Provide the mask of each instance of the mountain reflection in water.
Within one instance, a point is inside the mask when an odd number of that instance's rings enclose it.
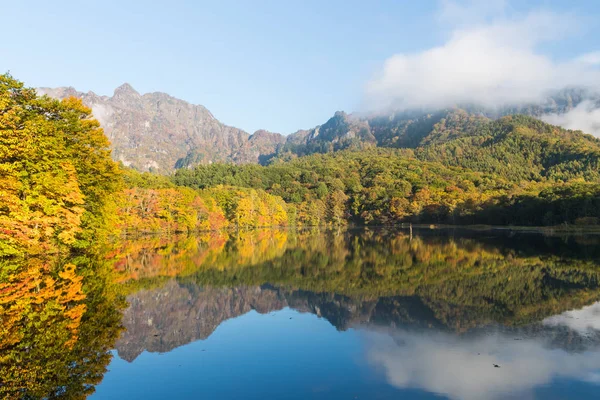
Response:
[[[38,325],[40,330],[0,343],[0,361],[5,368],[0,376],[0,389],[32,398],[58,397],[82,387],[96,398],[178,398],[237,399],[241,398],[340,399],[450,398],[455,399],[550,398],[595,398],[600,392],[600,260],[600,236],[551,236],[524,232],[415,229],[413,236],[402,230],[379,229],[332,232],[272,230],[231,233],[215,233],[190,237],[151,237],[127,241],[103,256],[102,280],[95,278],[84,259],[77,262],[82,288],[71,304],[87,311],[77,321],[77,329],[47,354],[39,355],[38,338],[62,325]],[[42,367],[58,354],[57,362],[69,363],[60,387],[53,386],[52,370]],[[106,351],[114,346],[112,362]],[[22,370],[40,371],[27,376]],[[92,380],[88,371],[94,359]],[[121,320],[114,317],[122,309]]]
[[[600,325],[599,282],[600,238],[591,236],[552,237],[529,233],[418,230],[412,238],[401,231],[351,231],[339,233],[264,231],[227,236],[222,234],[173,240],[149,239],[127,243],[116,264],[120,283],[127,289],[129,306],[122,321],[126,329],[115,346],[119,357],[134,364],[142,352],[163,353],[219,334],[222,323],[254,311],[264,316],[251,320],[267,332],[278,311],[288,309],[322,318],[343,335],[357,335],[363,347],[354,364],[374,370],[383,379],[369,398],[395,398],[399,393],[388,390],[408,390],[414,396],[438,395],[455,399],[507,398],[536,395],[536,388],[549,388],[558,381],[578,382],[594,389],[600,378]],[[339,387],[330,387],[323,398],[337,398]],[[289,398],[322,397],[320,391]],[[254,394],[269,396],[268,382],[264,382],[264,391]],[[301,331],[300,322],[289,321]]]

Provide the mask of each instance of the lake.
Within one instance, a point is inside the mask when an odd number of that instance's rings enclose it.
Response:
[[[562,399],[600,398],[600,236],[558,235],[502,230],[421,229],[415,231],[382,229],[321,232],[317,231],[266,230],[169,238],[151,237],[123,242],[102,257],[106,278],[103,284],[84,284],[86,313],[82,317],[68,361],[70,368],[55,395],[86,389],[93,399],[198,399]],[[50,362],[50,356],[41,353],[37,358],[19,353],[22,361],[37,365]],[[51,390],[53,373],[42,383],[41,372],[28,382]],[[59,360],[68,351],[54,350]]]

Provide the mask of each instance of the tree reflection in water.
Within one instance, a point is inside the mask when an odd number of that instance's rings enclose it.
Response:
[[[490,325],[517,326],[538,322],[549,316],[593,303],[600,295],[598,261],[600,257],[599,239],[586,237],[545,237],[538,235],[513,235],[472,232],[450,235],[444,232],[424,231],[412,238],[402,232],[384,231],[367,231],[332,233],[265,230],[228,236],[223,234],[181,238],[178,242],[157,238],[126,243],[115,266],[131,305],[125,314],[125,325],[130,325],[120,343],[136,343],[137,350],[124,350],[130,359],[144,349],[163,351],[191,341],[208,337],[221,322],[252,310],[267,313],[287,306],[324,317],[340,330],[361,324],[431,328],[464,334]],[[180,337],[167,339],[174,334],[161,335],[160,345],[140,345],[141,336],[151,341],[162,327],[170,326],[169,332],[179,332]],[[151,315],[151,326],[143,316]]]
[[[99,256],[81,256],[64,259],[28,259],[18,263],[13,261],[0,266],[0,397],[9,399],[14,398],[85,398],[94,391],[94,386],[100,382],[112,357],[110,352],[121,330],[121,311],[125,305],[124,299],[115,289],[112,265]]]
[[[367,343],[365,360],[384,371],[387,381],[395,387],[422,389],[456,398],[494,398],[494,393],[519,392],[558,376],[593,380],[597,345],[600,341],[598,316],[600,238],[587,236],[553,237],[527,233],[415,230],[413,237],[400,230],[355,230],[330,232],[281,230],[260,230],[251,232],[215,233],[186,237],[149,237],[124,242],[102,255],[55,260],[28,260],[20,265],[2,265],[0,292],[0,394],[7,398],[86,397],[102,379],[111,358],[110,348],[116,347],[120,357],[131,362],[144,351],[164,353],[188,343],[209,338],[221,323],[254,310],[264,314],[288,307],[326,319],[341,332],[354,327]],[[473,376],[467,383],[461,376]]]

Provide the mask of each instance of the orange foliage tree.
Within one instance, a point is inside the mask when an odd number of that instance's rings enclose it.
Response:
[[[73,98],[60,101],[45,97],[38,97],[34,89],[27,88],[9,75],[0,75],[0,257],[54,253],[62,246],[88,245],[92,237],[97,237],[98,232],[91,233],[102,225],[104,211],[110,194],[119,187],[118,166],[110,158],[109,144],[97,121],[91,118],[91,110],[82,105],[80,100]]]

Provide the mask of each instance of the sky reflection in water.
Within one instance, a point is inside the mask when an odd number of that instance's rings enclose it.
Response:
[[[311,238],[322,245],[306,250],[306,241],[289,243],[289,237],[283,249],[263,259],[230,243],[207,260],[200,269],[180,268],[183,272],[146,286],[127,295],[130,306],[124,313],[123,323],[127,329],[116,344],[115,357],[92,399],[124,398],[289,399],[355,399],[434,398],[468,399],[541,398],[595,398],[600,396],[600,307],[597,281],[595,240],[576,241],[532,236],[513,238],[437,237],[408,238],[397,234],[369,236],[348,234],[339,243],[330,238]],[[349,286],[330,291],[327,284],[346,272]],[[240,256],[251,260],[233,275],[228,275],[227,262],[241,265]],[[388,253],[381,266],[369,256]],[[433,256],[438,250],[449,257],[443,262]],[[320,267],[308,272],[302,262],[312,265],[320,263]],[[282,276],[287,269],[296,269],[298,274]],[[285,254],[294,253],[297,266]],[[170,262],[181,253],[169,253]],[[507,284],[511,275],[520,281]],[[412,267],[427,273],[415,275]],[[254,249],[265,249],[257,240]],[[385,282],[393,282],[391,292]],[[390,272],[383,268],[394,263]],[[166,260],[158,262],[164,270]]]

